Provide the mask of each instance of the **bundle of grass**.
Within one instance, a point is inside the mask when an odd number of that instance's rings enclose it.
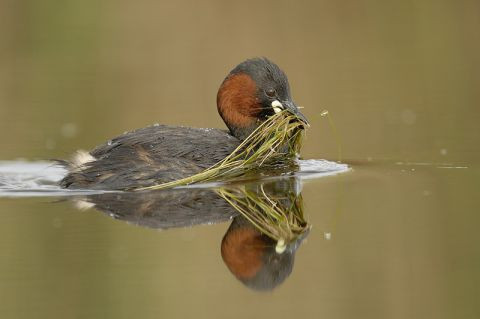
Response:
[[[271,116],[254,130],[233,152],[221,161],[199,173],[182,179],[142,188],[136,190],[156,190],[188,185],[201,182],[224,180],[242,175],[249,171],[256,169],[266,164],[277,163],[285,161],[285,159],[298,156],[301,145],[305,124],[296,115],[284,110]]]
[[[280,196],[268,195],[265,191],[263,185],[259,185],[257,190],[247,190],[244,186],[237,188],[221,188],[216,190],[217,194],[223,198],[261,232],[277,242],[276,249],[277,253],[283,253],[288,243],[295,241],[309,230],[310,226],[305,219],[303,213],[303,205],[301,196],[291,192],[281,194]]]

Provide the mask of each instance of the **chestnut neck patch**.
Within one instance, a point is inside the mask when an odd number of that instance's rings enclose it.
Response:
[[[217,107],[220,115],[230,130],[234,135],[243,129],[248,129],[254,126],[261,111],[261,104],[257,97],[257,86],[254,80],[246,73],[237,73],[230,75],[225,79],[220,88],[217,95]]]

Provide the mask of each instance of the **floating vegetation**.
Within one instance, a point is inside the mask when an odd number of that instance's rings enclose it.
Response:
[[[256,169],[268,163],[278,163],[283,162],[286,158],[290,158],[298,156],[306,123],[302,122],[297,116],[285,110],[284,110],[273,115],[261,124],[229,155],[221,161],[199,173],[188,177],[173,181],[147,187],[139,188],[134,190],[156,190],[188,185],[196,183],[217,180],[223,180],[239,176],[249,171]]]
[[[303,213],[303,204],[301,195],[296,194],[293,192],[284,192],[277,195],[273,194],[267,194],[262,183],[256,189],[248,189],[244,186],[235,188],[221,188],[216,190],[217,194],[223,198],[252,224],[261,232],[277,242],[276,248],[276,252],[282,254],[288,244],[296,240],[309,230],[310,226],[305,219]]]

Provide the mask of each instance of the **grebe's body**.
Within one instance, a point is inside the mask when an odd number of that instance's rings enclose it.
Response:
[[[216,129],[207,129],[156,125],[129,132],[115,138],[89,152],[78,152],[72,162],[65,162],[69,172],[59,184],[64,188],[105,189],[125,189],[143,187],[179,179],[198,173],[225,158],[257,127],[268,117],[283,109],[288,110],[306,121],[291,99],[289,85],[286,76],[275,64],[264,58],[245,60],[229,73],[220,87],[217,97],[217,109],[230,131]]]
[[[79,152],[70,165],[70,172],[61,182],[61,186],[68,188],[107,189],[126,189],[132,187],[143,187],[155,185],[160,181],[165,182],[176,180],[195,174],[213,165],[227,156],[242,142],[224,130],[155,125],[123,134],[102,145],[98,146],[87,154]]]

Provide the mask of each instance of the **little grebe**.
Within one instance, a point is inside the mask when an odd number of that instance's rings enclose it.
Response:
[[[65,188],[110,189],[124,189],[136,187],[144,187],[175,180],[195,174],[213,165],[226,157],[256,128],[270,116],[284,109],[296,115],[306,123],[305,118],[298,110],[291,97],[289,84],[286,75],[277,65],[265,58],[254,58],[242,62],[231,71],[220,86],[217,96],[217,109],[230,131],[216,129],[207,129],[161,125],[155,125],[126,133],[113,139],[89,152],[78,152],[72,162],[64,162],[70,172],[61,180],[60,185]]]

